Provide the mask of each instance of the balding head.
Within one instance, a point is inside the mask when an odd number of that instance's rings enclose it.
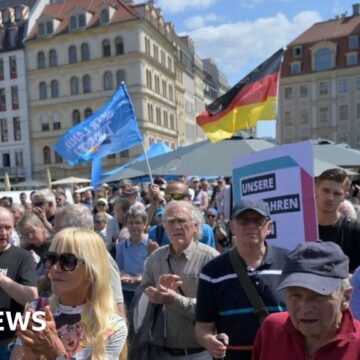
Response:
[[[13,232],[14,226],[14,218],[12,213],[7,209],[3,207],[0,207],[0,252],[2,252],[10,248],[11,244],[11,240]]]

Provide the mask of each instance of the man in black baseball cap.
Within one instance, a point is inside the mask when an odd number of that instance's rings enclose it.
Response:
[[[360,359],[360,322],[354,319],[349,309],[349,301],[352,289],[348,280],[349,270],[349,260],[337,243],[317,241],[301,243],[288,255],[284,268],[281,282],[277,290],[285,290],[285,300],[287,307],[287,312],[270,315],[264,322],[257,335],[254,347],[253,360],[270,360],[275,350],[281,348],[281,352],[277,352],[277,360],[298,359]]]
[[[222,254],[205,265],[200,276],[196,308],[196,321],[195,330],[200,344],[206,348],[214,358],[223,358],[227,360],[250,360],[253,342],[263,316],[270,312],[285,311],[284,295],[277,292],[277,288],[288,251],[284,249],[270,245],[266,240],[271,231],[272,223],[268,206],[265,201],[252,199],[243,199],[234,206],[230,223],[230,229],[235,238],[235,248]],[[265,309],[264,314],[258,317],[243,285],[243,281],[239,280],[231,259],[235,252],[236,263],[242,264],[244,271],[253,284],[258,298],[262,299]],[[228,343],[227,347],[218,339],[219,334]]]

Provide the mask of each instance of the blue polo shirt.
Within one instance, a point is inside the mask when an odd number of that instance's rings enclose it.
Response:
[[[134,276],[138,276],[143,274],[145,261],[149,255],[147,248],[149,241],[148,235],[146,238],[137,244],[133,243],[130,239],[124,241],[116,245],[116,262],[118,265],[120,270]],[[123,287],[124,289],[130,291],[134,291],[138,284],[125,284],[124,282]]]
[[[245,292],[240,283],[231,263],[229,252],[225,252],[211,261],[203,267],[200,275],[198,287],[196,310],[196,321],[205,322],[214,322],[218,333],[225,332],[229,337],[229,345],[244,346],[248,346],[253,344],[256,333],[259,327],[259,321],[249,300]],[[280,312],[285,310],[285,305],[282,293],[276,291],[279,283],[288,250],[267,245],[267,252],[265,258],[264,264],[256,269],[247,269],[247,272],[267,308],[269,312]],[[251,355],[250,351],[229,351],[228,349],[226,359],[251,359]]]

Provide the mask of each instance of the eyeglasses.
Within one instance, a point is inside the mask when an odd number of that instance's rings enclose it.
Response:
[[[191,220],[190,219],[178,218],[169,218],[165,220],[164,223],[169,225],[171,226],[175,226],[173,225],[177,224],[182,227],[190,223]]]
[[[259,227],[263,227],[270,219],[267,217],[238,217],[240,218],[236,219],[237,224],[241,225],[242,226],[247,226],[250,224],[254,224]]]
[[[185,199],[187,196],[187,194],[179,193],[166,193],[164,197],[167,202],[171,202],[169,201],[173,200],[177,201]]]
[[[85,262],[82,258],[77,258],[74,254],[70,253],[66,253],[58,254],[54,252],[50,252],[46,254],[45,261],[46,267],[50,268],[50,267],[54,266],[58,261],[60,266],[63,271],[71,272],[75,270],[79,262],[80,263],[85,263]]]
[[[45,205],[45,202],[36,202],[32,204],[36,207],[41,207]]]

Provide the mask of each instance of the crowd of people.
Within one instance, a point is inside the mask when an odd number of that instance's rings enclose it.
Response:
[[[145,188],[128,180],[121,180],[116,188],[105,183],[97,189],[77,188],[70,200],[63,188],[33,191],[29,198],[22,192],[18,203],[8,197],[0,198],[0,310],[13,318],[27,312],[42,311],[46,326],[42,331],[35,330],[33,321],[29,322],[27,328],[14,330],[6,319],[2,323],[5,329],[0,332],[0,360],[35,359],[209,360],[214,359],[238,360],[285,359],[360,359],[360,305],[360,224],[357,219],[359,190],[343,170],[329,169],[316,178],[315,187],[319,241],[301,243],[291,251],[273,245],[267,238],[272,229],[271,213],[266,202],[246,197],[233,205],[231,179],[222,177],[212,180],[197,177],[183,178],[167,182],[160,176]]]

